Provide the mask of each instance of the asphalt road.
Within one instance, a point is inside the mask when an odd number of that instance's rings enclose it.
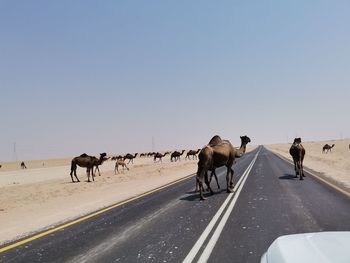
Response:
[[[260,258],[274,239],[281,235],[309,232],[328,231],[350,231],[350,198],[340,193],[315,179],[307,173],[304,181],[295,180],[293,166],[262,147],[243,156],[234,166],[236,181],[236,190],[234,194],[227,194],[225,190],[218,190],[214,181],[212,187],[216,193],[205,201],[199,201],[198,193],[194,193],[195,179],[191,178],[120,206],[104,213],[6,251],[0,254],[0,262],[184,262],[198,261],[219,262],[259,262]],[[217,169],[221,187],[225,188],[225,169]]]

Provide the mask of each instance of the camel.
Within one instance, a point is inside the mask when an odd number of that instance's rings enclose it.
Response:
[[[328,153],[328,151],[331,152],[331,150],[335,145],[336,144],[332,144],[332,146],[328,144],[326,144],[323,146],[322,153]]]
[[[195,158],[198,159],[197,155],[200,151],[201,149],[196,150],[198,151],[194,150],[191,150],[187,152],[185,159],[186,161],[187,157],[189,160],[191,155],[192,156],[194,161]]]
[[[134,155],[127,153],[129,154],[126,154],[123,158],[124,162],[126,159],[129,159],[128,165],[130,162],[133,164],[133,159],[137,157],[136,156],[139,154],[137,153],[134,154]]]
[[[178,159],[180,162],[180,156],[184,154],[183,153],[186,151],[184,150],[183,149],[181,153],[177,151],[174,151],[171,155],[171,161],[172,163],[174,158],[175,163]]]
[[[27,167],[23,161],[22,161],[20,165],[22,169],[27,169]]]
[[[204,146],[199,153],[198,168],[196,178],[196,190],[197,192],[199,187],[200,196],[200,200],[205,200],[203,193],[204,188],[203,185],[203,178],[211,194],[213,194],[208,178],[208,171],[212,171],[216,177],[215,169],[222,166],[227,166],[226,183],[226,189],[227,193],[233,193],[233,178],[234,172],[232,168],[236,158],[242,157],[246,150],[246,145],[252,140],[247,136],[241,136],[241,145],[239,149],[234,148],[231,143],[227,140],[222,140],[219,135],[215,135],[210,141],[208,145]]]
[[[168,154],[170,153],[168,152],[164,152],[166,153],[162,154],[158,152],[154,154],[154,162],[158,161],[156,160],[159,159],[159,162],[162,162],[162,158]]]
[[[92,179],[94,182],[94,178],[93,169],[98,163],[103,162],[106,156],[106,153],[101,153],[99,159],[95,158],[97,157],[87,155],[86,153],[72,159],[71,164],[71,170],[70,175],[73,183],[75,182],[73,178],[73,173],[78,182],[80,182],[76,174],[77,166],[83,167],[88,169],[85,171],[87,172],[88,182],[92,182],[90,180],[90,174],[92,175]]]
[[[94,166],[95,168],[95,172],[93,174],[93,178],[95,175],[97,170],[99,174],[99,176],[101,176],[99,168],[99,165],[102,165],[103,162],[108,160],[111,157],[107,157],[103,156],[102,159],[100,156],[100,159],[99,159],[95,157],[93,157]]]
[[[118,166],[122,166],[124,172],[125,167],[128,171],[129,169],[126,164],[124,160],[118,159],[120,160],[117,160],[115,164],[115,170],[114,168],[115,175],[117,171],[119,174]]]
[[[291,147],[290,148],[289,152],[293,159],[295,172],[296,172],[295,178],[299,177],[297,176],[299,175],[300,180],[304,180],[303,177],[305,177],[303,170],[303,162],[305,154],[305,150],[301,143],[301,138],[295,138],[293,143]]]

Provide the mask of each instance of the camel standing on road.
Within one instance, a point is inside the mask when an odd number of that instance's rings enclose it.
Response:
[[[241,136],[241,147],[238,149],[234,148],[231,143],[227,140],[223,140],[217,135],[210,140],[208,145],[204,146],[201,150],[199,154],[199,158],[198,167],[196,178],[196,191],[199,187],[200,195],[200,200],[205,200],[203,193],[204,188],[203,185],[203,179],[204,179],[210,193],[213,194],[213,192],[210,186],[208,178],[208,171],[215,171],[216,168],[223,166],[227,166],[226,183],[226,190],[229,194],[233,192],[233,178],[234,172],[232,166],[236,158],[242,157],[246,150],[246,145],[251,141],[249,137],[245,136]]]
[[[328,145],[330,144],[325,144],[322,149],[322,153],[328,153],[328,151],[331,152],[331,150],[335,145],[336,144]]]
[[[23,163],[22,161],[20,165],[22,169],[27,169],[27,167],[24,162]]]
[[[95,167],[98,162],[103,162],[104,158],[106,157],[106,153],[102,153],[101,152],[100,157],[98,160],[96,157],[87,155],[86,153],[72,159],[71,164],[71,170],[70,175],[73,183],[75,182],[73,178],[73,173],[78,182],[80,182],[76,174],[77,166],[83,167],[88,169],[85,171],[87,172],[88,182],[92,182],[90,180],[90,174],[92,175],[92,179],[94,182],[94,176],[93,171],[94,165]]]
[[[124,172],[125,167],[128,171],[129,169],[126,164],[124,160],[118,159],[120,160],[117,160],[115,164],[115,170],[114,168],[115,175],[117,171],[119,173],[118,167],[121,166],[122,166]]]
[[[305,177],[303,170],[303,162],[305,155],[305,150],[301,143],[301,138],[295,138],[293,143],[291,147],[290,148],[289,152],[293,159],[295,172],[296,173],[295,177],[297,178],[299,174],[300,181],[301,179],[302,181],[304,176]]]
[[[133,164],[133,159],[137,157],[136,156],[139,154],[137,153],[134,154],[134,155],[127,153],[129,154],[126,154],[123,158],[124,162],[126,159],[129,159],[128,165],[130,162]]]
[[[172,163],[174,159],[175,163],[178,159],[180,162],[180,156],[184,154],[185,150],[184,151],[183,149],[181,153],[177,151],[174,151],[171,155],[171,161]]]
[[[200,151],[201,149],[196,150],[198,151],[195,150],[191,150],[187,152],[185,159],[186,161],[187,157],[189,160],[191,155],[193,158],[192,157],[193,161],[195,158],[198,159],[197,155]]]

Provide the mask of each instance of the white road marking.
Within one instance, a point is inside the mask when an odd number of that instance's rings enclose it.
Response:
[[[212,238],[211,238],[200,259],[205,260],[200,262],[206,262],[210,255],[212,250],[214,247],[226,222],[228,217],[232,210],[242,188],[250,171],[254,164],[260,151],[259,150],[239,180],[234,188],[234,193],[229,194],[221,206],[208,225],[195,244],[182,263],[188,263],[192,262],[198,253],[201,248],[220,217],[224,211],[228,203],[233,199],[233,202],[229,206],[230,211],[227,210],[220,222]],[[223,221],[225,217],[227,217],[224,222]],[[222,228],[220,231],[219,227]],[[210,244],[210,247],[207,246]],[[215,238],[213,238],[215,234]]]

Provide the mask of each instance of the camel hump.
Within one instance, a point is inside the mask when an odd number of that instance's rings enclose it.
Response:
[[[81,157],[85,157],[89,156],[85,153],[84,153],[79,156]]]
[[[216,135],[210,140],[209,145],[212,146],[217,145],[221,143],[222,141],[221,137],[217,135]]]

